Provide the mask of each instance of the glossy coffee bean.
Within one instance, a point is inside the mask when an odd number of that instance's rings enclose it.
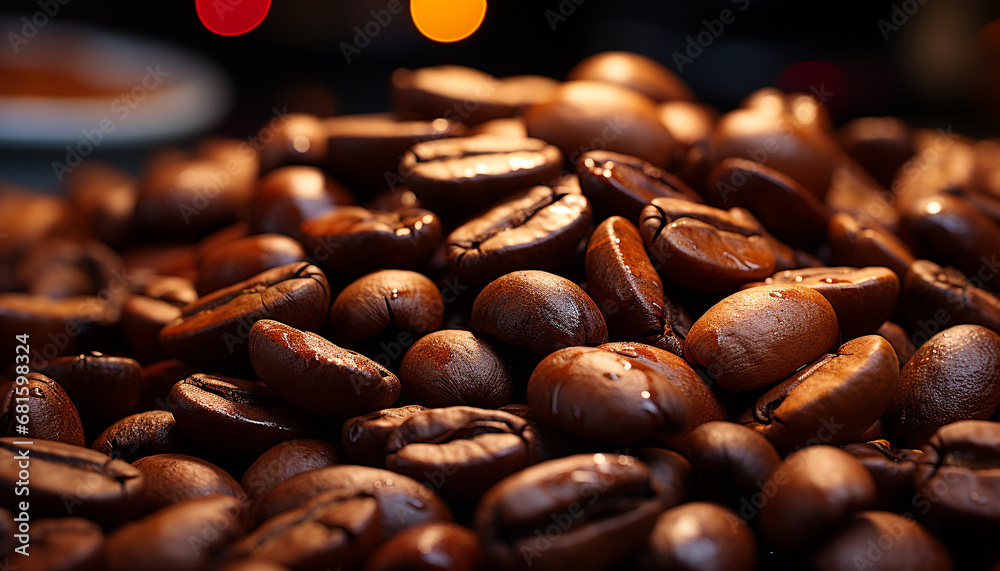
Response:
[[[797,549],[822,536],[848,520],[852,513],[869,508],[875,500],[875,486],[871,475],[854,457],[838,448],[820,445],[805,448],[790,455],[775,468],[765,484],[764,490],[774,491],[760,508],[759,519],[762,533],[769,546],[777,551],[789,551]]]
[[[820,571],[854,570],[869,565],[887,569],[905,569],[917,571],[950,571],[956,568],[944,544],[929,530],[919,523],[898,514],[881,511],[865,511],[856,514],[830,537],[825,539],[822,546],[811,556],[813,567]]]
[[[300,227],[307,250],[313,254],[326,271],[333,275],[357,276],[376,270],[389,268],[416,269],[422,267],[442,238],[441,220],[433,212],[420,208],[403,208],[392,212],[373,211],[357,206],[342,206],[303,222]]]
[[[607,327],[596,305],[577,285],[564,278],[546,272],[529,270],[514,272],[503,276],[488,284],[476,298],[472,312],[472,326],[505,342],[528,349],[537,354],[546,355],[561,348],[582,345],[597,345],[607,341]]]
[[[895,396],[899,382],[898,360],[889,342],[876,335],[855,338],[841,346],[836,354],[826,354],[771,389],[759,398],[755,406],[740,418],[740,423],[759,431],[783,454],[799,447],[819,443],[842,444],[856,441],[887,409]]]
[[[254,324],[249,337],[250,356],[255,370],[262,381],[278,395],[306,412],[325,417],[349,417],[390,406],[398,398],[400,391],[400,380],[381,365],[358,353],[342,348],[315,334],[302,331],[276,321],[262,320]]]
[[[477,497],[499,480],[529,465],[534,453],[534,431],[524,419],[506,412],[461,406],[432,409],[416,413],[402,422],[392,433],[387,441],[385,465],[388,469],[407,475],[445,492],[465,496]]]
[[[346,455],[353,463],[372,467],[385,468],[385,452],[388,440],[394,430],[408,418],[417,413],[428,409],[420,405],[408,405],[402,407],[385,409],[350,419],[344,423],[341,435],[341,445]]]
[[[644,464],[633,457],[613,454],[581,454],[541,463],[518,472],[500,481],[482,497],[475,513],[474,526],[486,557],[498,568],[550,570],[561,569],[596,570],[609,568],[626,557],[638,547],[649,532],[662,508],[655,482]]]
[[[617,341],[638,341],[664,349],[678,355],[683,355],[683,341],[690,325],[689,319],[664,294],[662,282],[644,250],[641,236],[635,226],[622,217],[613,216],[600,224],[591,236],[585,260],[588,293],[601,310],[607,324],[610,339]]]
[[[323,324],[330,301],[330,289],[326,278],[318,268],[303,261],[268,270],[249,279],[214,292],[185,307],[181,317],[162,329],[159,338],[167,352],[187,364],[214,370],[250,365],[247,342],[252,324],[261,319],[274,319],[300,329],[316,330]]]
[[[276,233],[286,235],[301,241],[303,237],[300,231],[300,224],[304,221],[318,216],[339,206],[356,204],[356,198],[343,186],[332,178],[325,176],[319,168],[308,166],[286,166],[264,175],[258,182],[250,204],[249,231],[256,233]],[[318,256],[316,252],[309,252],[314,257]]]
[[[652,531],[639,551],[639,569],[674,569],[688,571],[699,571],[708,569],[734,571],[752,571],[757,568],[757,543],[749,526],[733,512],[722,505],[706,502],[692,502],[671,509],[660,514]]]
[[[478,538],[472,530],[457,524],[448,522],[433,522],[412,527],[394,536],[382,544],[372,553],[365,566],[365,571],[474,571],[484,568],[486,563],[483,556]]]
[[[683,200],[668,198],[656,198],[642,210],[639,228],[648,251],[666,281],[688,289],[704,291],[721,291],[732,290],[747,282],[762,279],[774,271],[776,260],[772,248],[763,235],[765,231],[751,214],[740,209],[727,211]]]
[[[29,440],[34,438],[62,442],[78,446],[85,446],[83,426],[76,408],[66,393],[58,383],[40,373],[29,373],[22,377],[25,383],[10,382],[0,388],[0,431],[7,436],[16,436],[16,426],[26,424],[28,431],[24,436]],[[19,422],[26,418],[27,422]]]
[[[302,506],[312,498],[327,492],[337,492],[354,496],[374,496],[378,501],[381,514],[381,527],[383,538],[388,538],[407,528],[431,521],[452,521],[452,516],[448,507],[440,497],[429,488],[407,476],[381,469],[358,466],[343,465],[322,468],[301,473],[277,485],[254,505],[257,521],[264,521],[284,512]]]
[[[710,376],[725,390],[745,391],[766,386],[787,377],[799,368],[820,356],[833,346],[838,337],[836,314],[825,298],[813,289],[795,285],[781,286],[761,286],[741,291],[729,296],[708,310],[692,327],[685,341],[684,357],[695,366],[704,367]]]
[[[642,447],[635,450],[634,456],[647,465],[652,478],[661,491],[659,497],[665,510],[688,500],[690,495],[691,475],[691,466],[687,459],[678,452],[655,447]]]
[[[607,151],[595,150],[582,154],[575,165],[582,191],[593,204],[599,220],[611,214],[622,216],[631,221],[637,221],[644,206],[657,197],[684,199],[696,202],[703,202],[702,198],[678,177],[637,157]]]
[[[843,449],[853,455],[867,469],[874,479],[876,488],[876,501],[874,506],[880,509],[890,509],[902,512],[915,509],[917,500],[914,494],[913,475],[923,458],[923,453],[919,450],[893,447],[887,440],[876,440],[868,442],[858,442],[845,445]]]
[[[756,508],[753,504],[763,500],[762,486],[774,469],[781,461],[781,457],[770,442],[760,434],[736,423],[711,421],[695,427],[691,432],[686,443],[685,455],[691,464],[693,482],[707,497],[726,504],[738,510],[741,517],[748,520],[756,516]]]
[[[658,108],[661,121],[666,127],[675,141],[683,145],[685,154],[689,154],[691,148],[707,140],[714,129],[719,113],[715,108],[707,104],[692,101],[676,100],[669,100],[660,104]]]
[[[450,267],[460,278],[478,283],[485,283],[509,272],[528,269],[553,270],[559,268],[587,235],[592,216],[592,210],[588,200],[581,193],[574,177],[552,187],[537,186],[511,196],[452,231],[445,240],[445,257]]]
[[[176,421],[172,413],[164,410],[154,410],[127,416],[105,429],[94,441],[91,448],[115,458],[120,458],[128,462],[134,462],[141,458],[158,454],[179,453],[192,453],[195,445],[179,431],[176,425]]]
[[[400,168],[407,173],[406,183],[425,207],[444,214],[467,215],[489,206],[514,192],[537,185],[554,183],[559,177],[563,160],[559,149],[539,139],[525,138],[521,139],[487,135],[472,137],[454,138],[423,142],[414,146],[403,155]]]
[[[528,382],[528,401],[538,418],[574,434],[609,442],[636,442],[662,431],[677,432],[687,424],[690,413],[685,395],[658,370],[636,359],[599,348],[568,347],[549,355],[536,367]]]
[[[923,447],[923,455],[914,472],[914,488],[929,502],[928,513],[946,524],[959,525],[964,528],[983,526],[996,527],[1000,522],[1000,479],[997,469],[1000,465],[1000,423],[975,420],[967,420],[944,425],[931,436]]]
[[[894,234],[873,221],[866,221],[845,212],[838,212],[831,217],[827,226],[827,239],[830,245],[831,259],[834,264],[859,267],[868,266],[885,266],[893,270],[902,281],[909,267],[916,259],[908,245]]]
[[[214,495],[188,499],[166,507],[118,529],[108,537],[105,545],[106,571],[165,571],[173,569],[185,569],[204,571],[211,569],[228,547],[246,532],[242,507],[237,499],[227,495]]]
[[[591,80],[608,82],[632,89],[644,94],[657,101],[680,100],[695,100],[694,94],[681,78],[672,71],[654,60],[637,53],[621,51],[608,51],[593,55],[579,62],[571,69],[567,76],[567,81],[580,80]]]
[[[170,392],[171,408],[180,431],[190,439],[211,449],[236,453],[257,455],[284,440],[314,436],[319,430],[318,421],[277,396],[271,389],[260,383],[218,375],[196,374],[174,385]]]
[[[252,500],[264,495],[278,484],[302,472],[338,464],[339,453],[334,445],[326,441],[313,439],[298,439],[281,443],[263,453],[245,472],[240,482],[241,486]]]
[[[328,322],[334,340],[349,342],[372,338],[391,328],[421,334],[440,329],[443,320],[444,304],[441,294],[434,282],[425,276],[416,272],[401,270],[382,270],[360,277],[343,289],[334,300],[331,306]]]
[[[285,165],[318,165],[322,163],[328,151],[325,131],[323,122],[319,117],[306,113],[291,113],[282,117],[282,121],[271,131],[272,135],[271,139],[265,143],[260,153],[261,169],[262,173],[267,173]]]
[[[914,341],[925,341],[927,334],[936,332],[928,329],[935,323],[954,325],[966,323],[982,325],[1000,333],[1000,297],[981,286],[982,281],[976,283],[958,270],[950,267],[942,267],[928,260],[918,260],[911,265],[903,282],[902,303],[918,330],[914,335]]]
[[[63,517],[55,519],[43,519],[31,522],[28,542],[27,555],[13,551],[9,557],[5,559],[5,564],[15,571],[97,571],[105,569],[103,547],[105,536],[99,525],[79,517]]]
[[[958,325],[938,333],[917,350],[900,372],[900,387],[883,420],[890,433],[912,447],[922,446],[937,429],[950,423],[965,420],[985,420],[990,418],[1000,405],[1000,335],[979,325]]]
[[[660,122],[655,101],[640,93],[612,84],[587,80],[565,82],[559,85],[547,99],[531,106],[524,115],[529,135],[547,141],[560,148],[565,158],[573,165],[584,152],[600,149],[636,156],[658,166],[668,167],[673,163],[676,146],[665,126]]]
[[[202,254],[198,260],[199,278],[197,284],[198,292],[203,295],[244,280],[270,269],[305,260],[306,255],[301,245],[295,239],[276,234],[259,234],[234,240]]]
[[[35,364],[35,370],[53,379],[63,388],[81,413],[84,422],[105,426],[126,416],[137,403],[142,385],[142,366],[131,358],[106,355],[96,352],[86,354],[59,357],[50,361]]]
[[[199,458],[182,454],[171,454],[148,455],[133,462],[133,466],[142,472],[146,483],[143,504],[143,512],[148,513],[186,499],[220,494],[234,497],[243,505],[247,505],[247,495],[239,484],[226,472],[213,464]]]
[[[366,494],[357,495],[333,490],[313,498],[301,506],[279,514],[266,521],[234,544],[228,557],[237,559],[248,558],[270,562],[297,570],[320,571],[333,567],[355,568],[382,539],[380,524],[381,512],[378,499]]]
[[[429,334],[416,341],[407,352],[403,359],[400,370],[400,380],[405,391],[422,403],[434,407],[466,405],[488,408],[496,408],[510,402],[514,389],[514,375],[494,346],[485,339],[463,330],[441,330]]]
[[[19,437],[0,438],[0,479],[3,483],[0,500],[3,507],[13,510],[20,500],[15,489],[15,482],[25,480],[20,473],[25,462],[30,464],[30,504],[32,517],[64,517],[68,515],[80,516],[105,524],[119,523],[128,519],[136,510],[137,504],[143,496],[145,485],[142,473],[129,464],[96,451],[59,442],[34,440],[32,444],[18,445]]]

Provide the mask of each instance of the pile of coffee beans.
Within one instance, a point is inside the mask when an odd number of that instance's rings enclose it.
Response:
[[[138,177],[93,161],[72,169],[60,198],[6,187],[0,193],[0,437],[0,554],[9,570],[507,570],[1000,569],[1000,173],[1000,142],[917,128],[895,118],[858,118],[836,129],[825,107],[811,95],[760,89],[726,114],[702,104],[670,70],[638,54],[595,54],[570,71],[565,82],[534,76],[499,78],[455,65],[395,72],[390,79],[392,113],[322,118],[305,114],[281,115],[247,140],[209,138],[193,149],[160,149]]]

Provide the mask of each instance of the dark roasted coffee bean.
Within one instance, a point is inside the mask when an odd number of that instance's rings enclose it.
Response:
[[[629,456],[610,454],[573,455],[542,463],[522,470],[500,481],[483,496],[476,510],[475,527],[485,555],[497,568],[548,571],[557,569],[597,570],[610,568],[636,550],[653,527],[656,517],[663,509],[656,483],[645,464]],[[543,542],[537,540],[555,521],[562,532]]]
[[[720,505],[707,502],[692,502],[668,510],[660,514],[653,529],[638,553],[639,569],[646,570],[675,569],[679,571],[699,571],[707,569],[733,571],[752,571],[756,569],[758,556],[757,543],[750,527],[732,511]]]
[[[478,538],[472,530],[452,522],[431,522],[413,527],[397,534],[380,545],[370,557],[365,567],[365,571],[478,571],[486,566]]]
[[[686,443],[685,454],[691,464],[692,480],[707,498],[724,503],[737,510],[741,517],[748,520],[756,516],[755,502],[759,503],[762,496],[762,486],[774,469],[781,461],[781,457],[772,444],[759,433],[734,423],[715,421],[705,423],[693,429]]]
[[[318,165],[323,163],[328,151],[325,129],[322,121],[319,117],[306,113],[291,113],[283,116],[281,121],[272,131],[272,138],[265,143],[260,153],[261,171],[265,173],[286,165]]]
[[[250,205],[249,228],[251,232],[283,234],[301,241],[303,237],[299,228],[302,222],[320,215],[338,206],[356,204],[356,198],[344,187],[336,181],[326,176],[318,168],[307,166],[286,166],[261,177]],[[319,252],[308,252],[311,256],[318,259]]]
[[[54,300],[48,297],[21,293],[0,293],[0,348],[5,356],[15,355],[16,335],[27,335],[31,341],[32,361],[40,359],[52,359],[60,355],[71,354],[104,335],[119,318],[118,310],[102,298],[89,296]]]
[[[338,453],[334,445],[323,440],[307,439],[298,439],[281,443],[265,452],[247,469],[242,478],[240,483],[252,501],[264,495],[275,486],[293,476],[302,472],[338,464]]]
[[[60,299],[78,296],[97,296],[118,306],[124,301],[132,275],[125,272],[122,257],[102,243],[91,240],[81,241],[59,238],[49,238],[33,245],[25,254],[16,268],[18,279],[29,293]]]
[[[461,406],[432,409],[416,413],[403,421],[392,433],[387,441],[385,465],[389,469],[409,476],[449,493],[465,496],[477,497],[499,480],[529,465],[534,451],[534,432],[526,420],[506,412]]]
[[[574,66],[567,75],[567,80],[590,80],[612,83],[640,92],[657,101],[681,100],[692,101],[696,99],[694,94],[681,78],[668,68],[656,61],[638,53],[621,51],[606,51],[585,58]]]
[[[849,156],[860,164],[885,188],[890,188],[896,177],[896,173],[905,162],[916,153],[915,133],[911,126],[899,119],[892,117],[861,117],[848,122],[838,129],[838,139]]]
[[[815,290],[797,285],[762,286],[740,291],[726,298],[708,310],[691,328],[685,342],[684,356],[692,365],[704,367],[711,378],[726,390],[745,391],[770,385],[786,377],[832,348],[838,337],[836,314],[826,299]]]
[[[899,382],[898,360],[889,342],[876,335],[855,338],[841,346],[836,354],[826,354],[774,387],[758,399],[756,405],[739,419],[740,423],[761,432],[782,454],[803,446],[822,443],[842,444],[856,441],[889,407],[896,393]]]
[[[644,206],[659,197],[684,199],[696,202],[703,202],[702,198],[678,177],[637,157],[606,151],[597,150],[585,153],[577,160],[575,167],[583,192],[593,203],[598,219],[611,215],[619,215],[631,221],[637,221]]]
[[[10,557],[5,559],[5,565],[15,571],[100,571],[105,569],[103,547],[105,537],[100,527],[95,523],[79,517],[64,517],[55,519],[44,519],[31,522],[27,549],[25,553],[11,553]]]
[[[902,282],[909,267],[916,259],[911,250],[901,239],[874,221],[867,222],[848,213],[838,212],[830,218],[827,228],[827,239],[830,245],[830,254],[832,263],[858,267],[867,266],[885,266],[893,270]]]
[[[979,325],[958,325],[938,333],[917,350],[900,372],[900,386],[883,420],[890,433],[912,447],[922,446],[935,431],[947,424],[963,420],[988,420],[1000,406],[1000,335]]]
[[[876,330],[876,334],[886,339],[892,346],[897,356],[901,369],[917,349],[904,329],[896,323],[886,321]]]
[[[95,352],[87,354],[59,357],[50,361],[36,363],[34,367],[37,371],[55,380],[66,392],[81,413],[84,424],[97,424],[103,428],[129,414],[138,401],[142,386],[142,367],[138,362],[130,358],[105,355]]]
[[[573,178],[564,178],[556,187],[538,186],[511,196],[452,231],[445,240],[445,257],[450,267],[460,278],[478,283],[485,283],[509,272],[528,269],[554,270],[559,268],[587,235],[592,217],[592,210],[588,200],[580,192],[578,182]]]
[[[607,329],[604,320],[595,304],[577,285],[562,277],[540,271],[527,270],[507,274],[488,284],[476,298],[472,312],[472,326],[505,342],[528,349],[540,355],[546,355],[561,348],[582,345],[597,345],[607,341]]]
[[[18,376],[18,380],[22,379],[26,382],[10,382],[0,388],[0,432],[7,436],[16,436],[16,426],[27,424],[28,432],[19,435],[32,439],[51,440],[79,446],[85,446],[84,431],[76,407],[62,387],[55,381],[39,373],[30,373],[25,376]],[[28,418],[27,423],[21,423],[18,419]]]
[[[677,432],[687,425],[690,413],[685,395],[658,370],[638,359],[598,348],[569,347],[550,354],[536,368],[528,381],[528,403],[539,418],[569,432],[590,438],[613,442],[637,442],[663,431]]]
[[[236,239],[202,254],[198,260],[199,279],[197,283],[198,292],[203,295],[252,277],[267,270],[288,264],[305,260],[306,255],[301,245],[294,239],[277,234],[260,234]]]
[[[167,352],[187,364],[212,370],[249,366],[249,355],[246,342],[253,324],[260,319],[274,319],[303,330],[316,330],[323,324],[330,302],[330,289],[326,278],[318,268],[305,262],[299,262],[268,270],[252,278],[212,293],[185,307],[182,316],[161,330],[160,340]]]
[[[157,454],[137,459],[132,465],[143,473],[146,485],[142,505],[142,513],[148,513],[186,499],[219,494],[233,496],[244,506],[248,505],[247,495],[239,484],[226,472],[213,464],[199,458],[182,454]]]
[[[133,236],[134,230],[133,217],[138,195],[138,181],[128,174],[110,165],[96,161],[87,160],[66,175],[65,186],[69,199],[84,225],[93,237],[113,247],[123,247]]]
[[[400,378],[404,391],[423,403],[434,407],[466,405],[488,408],[497,408],[510,402],[514,389],[514,375],[501,356],[490,342],[468,331],[460,330],[443,330],[428,334],[414,343],[403,358],[400,370]]]
[[[13,510],[21,499],[16,495],[15,482],[24,480],[25,463],[30,464],[30,504],[32,517],[63,517],[70,515],[85,517],[107,525],[126,521],[136,510],[144,492],[144,479],[141,472],[129,464],[96,451],[59,442],[36,440],[29,444],[19,445],[20,438],[0,438],[0,505]]]
[[[865,511],[853,515],[850,520],[824,540],[822,546],[811,555],[812,567],[818,571],[854,571],[869,564],[886,569],[905,569],[915,571],[951,571],[956,568],[944,544],[924,526],[907,517],[888,512],[876,511]]]
[[[380,468],[385,468],[385,453],[387,442],[393,431],[409,417],[427,409],[420,405],[409,405],[404,407],[384,409],[351,419],[344,423],[341,436],[341,445],[348,458],[356,464]]]
[[[425,276],[416,272],[401,270],[381,270],[359,278],[344,288],[332,302],[328,323],[334,340],[349,342],[373,338],[393,327],[405,331],[422,334],[439,329],[443,321],[444,304],[441,294],[434,282]]]
[[[763,536],[772,549],[783,551],[795,550],[820,537],[849,519],[852,513],[869,508],[875,500],[875,486],[871,475],[854,457],[838,448],[820,445],[805,448],[790,455],[775,468],[762,489],[776,490],[760,508],[759,519]]]
[[[687,459],[677,452],[660,448],[648,447],[637,448],[634,456],[646,464],[653,479],[661,490],[660,497],[662,504],[665,509],[678,505],[688,500],[690,494],[689,490],[691,479],[691,465]]]
[[[96,438],[91,448],[115,458],[120,458],[128,462],[133,462],[141,458],[157,454],[178,453],[191,453],[195,445],[177,429],[176,422],[172,413],[162,410],[154,410],[128,416],[111,425]]]
[[[276,321],[262,320],[254,324],[249,337],[250,355],[254,368],[261,380],[278,395],[310,414],[327,417],[348,417],[366,413],[390,406],[400,395],[400,380],[381,365],[360,354],[340,347],[313,333],[305,332]]]
[[[140,295],[134,295],[129,297],[122,309],[120,324],[121,330],[129,345],[136,353],[139,358],[146,361],[164,359],[168,356],[160,343],[159,336],[160,331],[168,324],[181,317],[182,313],[181,307],[168,302]]]
[[[922,461],[923,453],[919,450],[893,447],[887,440],[876,440],[868,442],[848,443],[843,449],[853,455],[872,475],[876,488],[876,501],[874,507],[903,512],[914,508],[914,495],[913,476],[918,464]]]
[[[181,432],[190,439],[212,449],[256,456],[280,442],[287,439],[311,437],[320,432],[317,420],[277,396],[271,389],[260,383],[234,378],[202,374],[196,374],[174,385],[170,393],[171,409]]]
[[[966,323],[982,325],[1000,333],[1000,297],[979,285],[958,270],[950,267],[942,267],[928,260],[919,260],[912,264],[903,281],[902,304],[918,329],[912,339],[919,344],[926,340],[928,333],[933,334],[938,329],[928,330],[929,324],[947,324],[954,325]]]
[[[517,191],[536,185],[554,183],[558,179],[562,166],[562,156],[559,149],[538,139],[481,135],[473,137],[454,138],[423,142],[414,146],[403,156],[401,167],[407,174],[406,183],[423,205],[437,212],[454,216],[471,214],[496,202]]]

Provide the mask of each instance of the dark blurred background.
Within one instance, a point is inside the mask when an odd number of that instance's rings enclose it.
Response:
[[[241,36],[227,37],[211,34],[198,20],[193,0],[134,3],[67,0],[52,21],[85,23],[113,31],[155,38],[189,48],[220,65],[235,84],[234,106],[210,132],[246,137],[268,120],[275,108],[324,114],[388,110],[386,87],[392,69],[450,63],[469,65],[500,76],[527,73],[564,77],[574,63],[595,52],[614,49],[642,52],[678,72],[702,99],[727,111],[753,90],[767,85],[822,94],[838,122],[862,115],[898,115],[920,126],[943,127],[981,137],[997,133],[999,24],[983,28],[1000,17],[1000,4],[994,0],[906,0],[827,3],[771,0],[491,0],[482,27],[468,39],[454,44],[438,44],[421,36],[411,21],[406,0],[398,0],[404,8],[347,61],[343,45],[357,44],[358,30],[374,30],[372,11],[384,11],[390,0],[277,0],[259,28]],[[0,14],[18,17],[39,11],[39,0],[3,0]],[[697,44],[701,33],[713,34],[706,48]],[[716,38],[724,9],[731,15]]]

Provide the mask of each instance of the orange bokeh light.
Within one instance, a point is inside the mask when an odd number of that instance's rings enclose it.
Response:
[[[487,5],[486,0],[411,0],[410,7],[411,15],[415,25],[422,34],[430,39],[440,42],[455,42],[467,38],[479,28],[484,19]]]

